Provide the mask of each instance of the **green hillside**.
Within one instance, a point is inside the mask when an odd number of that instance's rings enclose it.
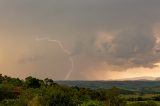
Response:
[[[0,75],[0,106],[159,106],[160,102],[160,95],[159,93],[135,91],[135,90],[122,89],[121,86],[117,87],[113,87],[114,83],[112,81],[106,84],[113,83],[106,89],[103,88],[102,83],[101,84],[102,87],[95,89],[87,88],[90,86],[84,87],[72,86],[68,86],[60,84],[58,84],[51,79],[45,78],[47,79],[42,80],[35,78],[30,76],[30,77],[25,78],[25,80],[21,80],[18,78],[13,78],[6,76]],[[154,87],[150,88],[144,88],[149,91],[159,90],[159,87]],[[123,82],[126,84],[126,88],[128,88],[127,84],[131,83],[129,82]],[[99,82],[90,82],[95,85]],[[76,82],[75,80],[74,83]]]

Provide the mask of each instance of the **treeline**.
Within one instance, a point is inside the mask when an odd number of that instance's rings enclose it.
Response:
[[[62,85],[57,84],[51,79],[45,78],[47,79],[42,80],[35,78],[30,76],[30,77],[25,78],[25,80],[21,80],[18,78],[13,78],[0,74],[0,106],[157,106],[157,104],[153,102],[132,103],[128,104],[126,99],[121,96],[121,94],[131,94],[135,92],[133,92],[121,89],[114,87],[111,89],[96,89],[96,90],[85,88],[74,87],[70,87]]]
[[[101,90],[93,90],[85,88],[74,87],[70,87],[56,84],[52,79],[49,79],[47,78],[43,80],[38,79],[30,76],[30,77],[25,78],[25,80],[21,80],[18,78],[13,78],[6,76],[2,76],[2,73],[0,76],[0,106],[72,106],[83,105],[88,104],[88,101],[90,101],[90,104],[95,104],[101,106],[103,102],[105,99],[105,91]]]

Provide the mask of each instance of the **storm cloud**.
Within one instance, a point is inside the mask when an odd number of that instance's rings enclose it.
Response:
[[[148,68],[156,67],[156,63],[160,62],[160,30],[159,32],[160,24],[160,0],[84,0],[34,0],[16,0],[12,1],[8,0],[0,0],[0,23],[1,33],[0,38],[5,49],[0,50],[6,52],[5,56],[11,55],[10,50],[16,48],[16,52],[11,54],[15,57],[13,58],[7,58],[9,62],[11,59],[16,61],[17,66],[14,70],[21,70],[17,67],[21,67],[23,62],[23,67],[31,67],[29,72],[40,77],[53,77],[50,75],[54,75],[55,79],[63,79],[69,70],[70,66],[67,55],[55,44],[45,41],[37,43],[35,39],[47,37],[48,38],[61,41],[65,48],[70,51],[72,57],[75,63],[74,70],[69,79],[87,79],[82,73],[92,73],[92,71],[101,69],[107,71],[124,71],[131,68],[141,67]]]

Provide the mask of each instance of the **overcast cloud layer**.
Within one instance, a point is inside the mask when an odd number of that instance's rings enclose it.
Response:
[[[69,72],[71,65],[69,58],[72,57],[74,61],[74,68],[69,79],[87,79],[85,73],[88,77],[93,72],[100,70],[109,71],[124,71],[128,69],[141,67],[148,68],[157,67],[154,65],[160,61],[160,30],[159,32],[160,24],[160,0],[11,0],[0,0],[0,56],[0,72],[3,73],[12,75],[25,77],[29,75],[33,75],[42,78],[48,77],[58,79],[64,79],[65,75]],[[54,42],[49,42],[43,38],[46,38],[52,40],[59,40],[70,53],[70,55],[66,54],[58,44]],[[38,41],[35,39],[43,39],[45,40]]]

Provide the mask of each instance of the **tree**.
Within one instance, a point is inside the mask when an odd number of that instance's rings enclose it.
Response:
[[[36,96],[30,101],[29,100],[28,106],[42,106],[40,102],[40,97]]]
[[[106,98],[105,106],[125,106],[126,102],[125,104],[124,98],[123,100],[119,95],[119,89],[115,87],[114,87],[108,91]]]
[[[0,75],[0,83],[2,83],[3,79],[3,77],[1,73]]]
[[[39,88],[41,85],[38,79],[34,78],[30,76],[25,79],[25,83],[27,88]]]
[[[44,82],[46,85],[50,85],[49,86],[54,84],[54,81],[51,79],[46,78],[45,80],[44,78]]]

